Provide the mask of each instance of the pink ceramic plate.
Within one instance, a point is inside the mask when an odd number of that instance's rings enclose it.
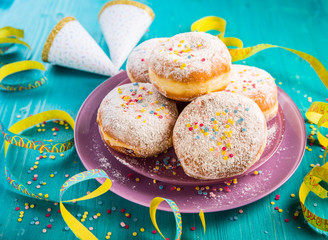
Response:
[[[249,174],[239,178],[237,184],[229,186],[231,192],[221,191],[217,190],[226,186],[224,183],[194,182],[190,183],[190,179],[184,178],[180,181],[153,182],[154,176],[148,175],[147,171],[142,170],[138,167],[135,172],[129,167],[124,165],[119,161],[110,153],[100,137],[96,120],[97,110],[102,100],[108,92],[116,86],[127,81],[127,76],[126,72],[122,72],[106,81],[93,91],[85,101],[80,110],[76,120],[75,133],[75,140],[76,148],[82,162],[87,169],[100,168],[105,170],[113,182],[112,191],[117,194],[131,201],[148,207],[151,201],[154,197],[159,196],[171,199],[177,203],[181,212],[190,213],[194,213],[199,212],[201,208],[206,212],[220,211],[239,207],[255,201],[267,195],[275,190],[288,180],[297,168],[303,156],[306,142],[306,133],[303,119],[297,107],[285,92],[278,88],[278,96],[280,107],[279,116],[271,123],[269,123],[269,130],[271,124],[275,125],[275,130],[270,130],[275,133],[271,143],[273,147],[267,151],[267,159],[257,166],[262,173],[256,176]],[[169,207],[165,205],[160,205],[159,209],[170,211]],[[199,191],[195,190],[195,186],[203,187],[204,191]],[[211,191],[214,194],[213,197],[209,197]],[[159,175],[162,177],[167,178],[167,175]],[[175,190],[178,187],[182,189],[179,191]],[[159,157],[155,159],[163,159],[164,157]],[[100,183],[105,180],[99,179]],[[143,176],[144,175],[150,176],[150,178]],[[140,181],[135,180],[138,177]]]

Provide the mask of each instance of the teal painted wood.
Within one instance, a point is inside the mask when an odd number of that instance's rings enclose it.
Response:
[[[200,18],[209,15],[221,16],[227,20],[226,36],[234,36],[242,39],[246,47],[261,43],[271,43],[304,51],[317,57],[324,65],[328,67],[328,32],[328,1],[285,1],[281,0],[259,1],[242,0],[220,1],[141,1],[152,7],[156,15],[155,21],[141,41],[149,38],[171,36],[180,32],[189,31],[191,23]],[[315,145],[312,152],[307,151],[299,168],[286,184],[270,195],[252,204],[242,207],[244,214],[239,214],[238,209],[222,212],[206,214],[207,231],[205,239],[326,239],[323,235],[314,231],[304,224],[302,214],[297,220],[291,219],[298,206],[298,190],[303,178],[310,170],[310,163],[321,163],[319,146]],[[44,42],[52,27],[64,16],[75,16],[108,54],[108,49],[106,45],[97,20],[97,15],[105,1],[70,0],[46,1],[1,0],[0,5],[0,26],[10,25],[25,30],[25,39],[33,48],[32,59],[41,61],[41,53]],[[0,119],[8,126],[18,121],[17,114],[25,116],[51,109],[63,109],[75,118],[80,106],[91,91],[106,79],[105,77],[46,64],[49,85],[36,90],[14,93],[0,92]],[[20,195],[7,183],[2,173],[0,180],[0,239],[74,239],[72,232],[64,230],[65,224],[53,203],[35,200]],[[100,212],[102,216],[92,221],[86,221],[85,226],[94,228],[93,233],[101,239],[105,239],[107,232],[112,232],[112,239],[161,239],[160,234],[152,235],[153,228],[149,217],[148,208],[134,204],[109,192],[99,198],[79,203],[68,207],[73,214],[89,212],[88,217]],[[244,63],[266,69],[281,83],[281,87],[291,96],[303,114],[310,105],[307,98],[309,95],[315,101],[325,101],[328,96],[328,92],[308,64],[292,53],[277,49],[265,51],[247,59]],[[52,190],[47,193],[52,197],[58,196],[58,189],[65,179],[64,174],[73,174],[84,170],[74,149],[61,160],[58,156],[54,162],[40,162],[39,181],[45,181]],[[31,180],[31,176],[26,173],[29,166],[33,165],[37,153],[16,148],[12,148],[8,157],[11,166],[15,166],[15,173],[25,181]],[[202,239],[202,232],[200,221],[197,214],[183,214],[183,239]],[[172,213],[158,212],[158,223],[163,233],[172,240],[174,236],[174,219]],[[78,185],[64,195],[67,199],[81,195],[100,186],[95,180]],[[327,218],[327,201],[320,200],[311,195],[306,204],[316,213]],[[26,210],[22,222],[17,222],[19,213],[15,211],[15,207],[23,208],[25,202],[36,204],[35,208]],[[107,215],[106,210],[114,207],[123,208],[133,216],[129,220],[119,211]],[[278,193],[282,196],[275,206],[282,208],[284,213],[278,213],[270,203]],[[1,167],[0,172],[3,173],[3,143],[1,139]],[[45,228],[53,218],[52,227],[45,234],[41,231]],[[39,218],[40,225],[29,225],[35,217]],[[130,225],[130,229],[124,229],[119,226],[122,221]],[[52,179],[48,176],[57,170],[59,175]],[[48,208],[52,208],[51,217],[45,217]],[[229,217],[238,216],[238,221],[230,221]],[[32,128],[27,134],[38,136]],[[131,236],[134,231],[139,232],[137,237]],[[290,193],[296,193],[295,199],[290,197]],[[189,231],[192,226],[196,226],[196,231]],[[68,131],[62,137],[68,136],[72,133]],[[142,233],[138,230],[142,227],[146,230]],[[307,132],[312,131],[307,123]],[[290,219],[289,223],[283,222],[286,218]],[[137,222],[132,221],[134,217],[138,218]],[[312,206],[315,201],[319,207]],[[23,163],[24,170],[19,167]]]

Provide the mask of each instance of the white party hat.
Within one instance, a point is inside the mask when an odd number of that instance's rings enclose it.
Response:
[[[76,19],[72,17],[66,17],[59,22],[53,29],[49,35],[42,52],[42,60],[54,64],[67,67],[99,74],[109,76],[115,75],[118,71],[118,68],[114,66],[108,57],[96,42]]]
[[[128,56],[131,51],[137,44],[152,22],[154,18],[154,13],[151,8],[141,3],[129,0],[114,0],[105,4],[98,15],[98,20],[108,46],[112,62],[116,67],[120,68]]]

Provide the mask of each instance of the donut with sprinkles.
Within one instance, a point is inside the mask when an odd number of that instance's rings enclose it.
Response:
[[[130,83],[115,88],[107,94],[101,103],[98,111],[97,120],[101,136],[108,146],[118,151],[131,156],[140,157],[149,157],[160,153],[172,146],[172,137],[174,125],[178,116],[178,111],[175,102],[164,97],[149,83]]]
[[[176,35],[157,45],[153,50],[149,59],[149,76],[150,80],[158,90],[165,96],[171,99],[188,102],[199,96],[213,92],[225,89],[229,82],[229,75],[231,67],[231,56],[226,46],[219,38],[207,33],[199,32],[188,32]]]
[[[223,179],[237,176],[242,174],[254,164],[258,161],[266,146],[267,132],[266,122],[263,113],[256,103],[250,99],[241,95],[226,92],[222,91],[202,96],[194,100],[183,110],[178,119],[174,128],[173,137],[173,143],[176,154],[180,161],[184,171],[187,175],[194,178],[207,180],[214,179]]]
[[[149,58],[152,51],[155,46],[160,43],[166,40],[168,38],[155,38],[147,40],[136,47],[131,53],[128,58],[126,66],[126,70],[129,78],[132,82],[150,82],[149,78],[148,67]]]
[[[230,82],[227,87],[225,91],[243,95],[251,99],[256,102],[262,111],[265,117],[267,122],[274,118],[277,114],[278,108],[277,87],[275,83],[275,79],[267,72],[259,68],[243,65],[232,64],[230,76]]]

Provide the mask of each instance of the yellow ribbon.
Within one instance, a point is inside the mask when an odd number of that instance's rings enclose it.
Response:
[[[320,217],[310,211],[305,205],[305,201],[310,191],[311,191],[319,197],[325,199],[327,199],[328,191],[318,184],[322,181],[328,182],[328,162],[321,167],[315,167],[306,175],[302,184],[299,191],[299,197],[304,217],[308,223],[315,227],[324,231],[328,231],[328,220]],[[308,110],[305,115],[312,122],[317,125],[317,133],[318,139],[320,144],[326,147],[326,150],[324,156],[324,163],[328,148],[328,138],[320,133],[320,127],[328,127],[328,103],[318,102],[313,102]]]
[[[6,27],[0,28],[0,38],[14,37],[17,38],[24,38],[24,31],[20,29],[15,28],[8,26]]]
[[[13,85],[7,84],[3,84],[2,82],[6,77],[15,73],[22,72],[28,70],[39,70],[43,72],[45,71],[45,68],[43,64],[37,61],[25,60],[26,61],[21,61],[8,64],[5,65],[0,68],[0,87],[2,90],[11,91],[17,91],[33,89],[41,86],[46,83],[47,79],[43,74],[41,78],[39,79],[30,81],[26,83]]]
[[[94,198],[99,196],[103,194],[108,191],[111,187],[112,183],[108,176],[103,170],[94,169],[88,171],[77,174],[66,181],[63,185],[60,192],[60,208],[62,216],[64,220],[68,226],[73,232],[77,237],[83,240],[97,240],[97,238],[79,221],[66,209],[63,203],[66,202],[74,202],[86,200]],[[96,178],[106,178],[105,182],[96,189],[96,190],[89,194],[84,196],[77,199],[62,201],[62,197],[64,193],[68,188],[77,183],[87,180]]]
[[[169,205],[173,212],[175,219],[176,227],[176,231],[175,240],[180,240],[182,235],[182,219],[181,214],[178,207],[175,202],[169,199],[164,198],[160,197],[156,197],[151,201],[149,210],[150,212],[150,217],[153,224],[155,228],[164,239],[166,239],[160,230],[157,224],[156,217],[156,212],[158,207],[160,203],[164,201],[169,204]],[[205,218],[203,210],[201,210],[199,214],[200,219],[203,227],[204,233],[205,236],[206,225],[205,227]]]
[[[235,48],[228,48],[232,58],[232,62],[233,62],[245,59],[263,50],[270,48],[281,48],[291,52],[297,55],[302,58],[310,64],[316,72],[318,76],[325,86],[328,88],[328,71],[319,60],[312,56],[306,53],[296,50],[288,48],[270,44],[260,44],[251,47],[243,48],[243,44],[241,40],[237,38],[225,38],[224,36],[226,28],[226,22],[224,19],[214,16],[210,16],[200,19],[193,23],[191,27],[191,31],[197,31],[206,32],[211,30],[215,30],[221,32],[217,36],[225,43],[227,47],[237,47]]]

